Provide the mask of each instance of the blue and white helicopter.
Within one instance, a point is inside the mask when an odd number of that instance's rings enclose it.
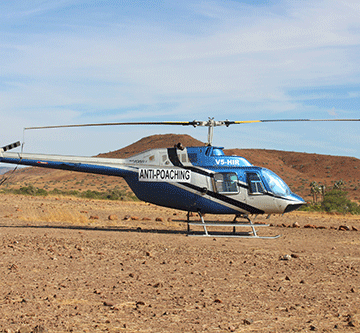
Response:
[[[120,159],[109,158],[35,154],[19,152],[7,152],[21,145],[19,142],[0,148],[0,162],[97,174],[123,177],[135,194],[140,200],[161,206],[187,211],[188,235],[194,235],[199,234],[190,232],[190,225],[201,225],[205,231],[201,235],[212,237],[216,236],[258,238],[276,238],[280,236],[258,236],[255,226],[269,226],[265,224],[254,224],[249,216],[263,214],[283,214],[296,210],[305,204],[304,200],[293,192],[281,178],[266,168],[254,166],[243,157],[225,155],[221,147],[212,146],[212,142],[214,127],[240,124],[266,122],[343,121],[360,121],[360,119],[294,119],[239,121],[217,121],[210,117],[208,121],[140,122],[130,122],[34,127],[28,127],[23,130],[30,130],[52,128],[121,125],[161,125],[204,126],[208,127],[208,141],[206,145],[199,147],[183,147],[181,143],[169,148],[150,149],[128,158]],[[219,222],[205,222],[203,217],[204,213],[213,214],[232,214],[236,216],[231,223]],[[209,233],[207,226],[229,226],[234,227],[232,233]],[[189,218],[190,212],[198,212],[201,222],[191,222]],[[236,233],[235,228],[239,226],[251,228],[249,232]],[[236,218],[244,218],[243,222],[237,222]]]

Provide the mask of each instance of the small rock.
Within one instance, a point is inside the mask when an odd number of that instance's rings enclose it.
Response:
[[[165,220],[161,217],[157,217],[155,220],[155,221],[162,222]]]
[[[288,275],[287,277],[286,275],[285,280],[290,281],[290,279]]]
[[[291,256],[293,258],[299,258],[299,255],[294,253],[292,253]]]
[[[294,222],[292,226],[294,228],[300,228],[300,226],[298,222]]]
[[[18,331],[18,333],[32,333],[32,329],[31,328],[27,326],[25,326],[21,327]]]
[[[113,214],[112,214],[108,216],[108,220],[109,220],[113,221],[118,219],[117,215]]]
[[[345,225],[340,225],[342,226],[339,226],[338,230],[341,231],[349,231],[350,229],[350,227]]]
[[[143,217],[142,220],[145,221],[149,221],[152,219],[148,217]]]
[[[303,227],[306,228],[316,229],[316,226],[314,225],[308,224]]]
[[[317,328],[313,325],[310,326],[310,331],[317,331]]]
[[[75,245],[75,249],[77,249],[79,251],[83,251],[83,248],[81,246],[77,245]]]
[[[354,226],[352,226],[352,230],[354,231],[358,231],[358,228]]]
[[[9,270],[17,270],[18,268],[19,267],[15,264],[12,264],[9,268]]]
[[[131,216],[131,220],[139,220],[139,217],[137,216]]]
[[[253,322],[253,320],[251,319],[244,319],[243,321],[244,325],[251,325]]]
[[[219,299],[215,299],[214,301],[215,303],[219,303],[219,304],[223,303],[223,301]]]
[[[40,325],[36,325],[32,332],[35,333],[45,333],[49,331],[45,328],[46,327]]]
[[[280,260],[285,260],[286,261],[291,259],[291,256],[287,254],[285,255],[281,257],[280,256]]]
[[[99,218],[99,216],[96,216],[92,215],[88,218],[91,220],[98,220]]]
[[[131,218],[131,216],[129,215],[125,215],[126,216],[122,219],[126,221],[126,220],[130,220]]]
[[[116,305],[112,302],[108,301],[104,301],[103,304],[104,306],[113,307]]]

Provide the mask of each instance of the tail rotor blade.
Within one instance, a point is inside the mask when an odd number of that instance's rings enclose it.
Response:
[[[3,152],[19,147],[21,145],[20,141],[17,141],[17,142],[7,145],[1,148],[3,151]]]

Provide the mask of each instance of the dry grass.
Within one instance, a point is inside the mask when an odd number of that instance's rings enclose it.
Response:
[[[89,219],[85,215],[72,209],[64,209],[52,208],[45,211],[40,211],[36,209],[30,209],[18,217],[20,220],[28,222],[58,222],[74,224],[89,224]]]

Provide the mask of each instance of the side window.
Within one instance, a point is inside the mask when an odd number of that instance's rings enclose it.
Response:
[[[181,162],[185,162],[183,163],[187,162],[187,156],[188,155],[184,154],[179,155],[181,156]]]
[[[238,180],[236,173],[215,173],[214,178],[215,188],[216,192],[223,194],[235,194],[239,193]]]
[[[264,186],[260,177],[257,173],[247,173],[247,180],[249,188],[249,192],[252,194],[260,194],[265,192]]]

